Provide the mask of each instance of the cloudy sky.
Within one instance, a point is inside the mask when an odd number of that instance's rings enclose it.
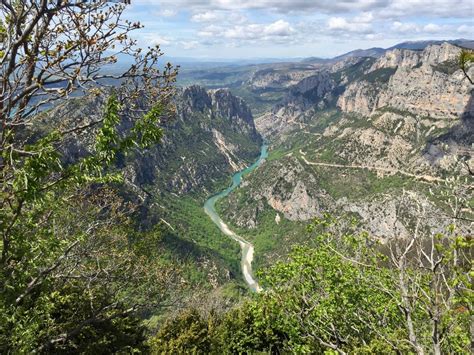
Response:
[[[138,20],[146,26],[137,36],[142,45],[159,44],[167,55],[176,57],[221,58],[276,58],[316,56],[331,57],[357,48],[388,47],[406,40],[466,38],[474,39],[474,0],[155,0],[132,0],[132,4],[127,11],[127,16],[134,21]]]

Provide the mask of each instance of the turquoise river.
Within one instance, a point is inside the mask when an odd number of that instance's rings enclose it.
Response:
[[[252,263],[254,255],[254,248],[252,244],[236,234],[228,227],[220,217],[215,209],[215,205],[218,200],[227,196],[241,184],[243,176],[256,169],[268,156],[268,147],[265,143],[261,148],[261,152],[257,161],[245,169],[234,174],[232,178],[232,185],[221,192],[209,198],[204,205],[204,209],[211,219],[225,235],[231,238],[240,244],[242,256],[241,261],[241,267],[244,278],[250,289],[254,291],[259,292],[261,289],[256,280],[254,279],[252,271]]]

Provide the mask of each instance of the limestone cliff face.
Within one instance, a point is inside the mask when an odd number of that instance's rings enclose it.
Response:
[[[178,96],[176,100],[177,102],[178,114],[181,120],[186,121],[190,119],[195,115],[202,114],[209,118],[209,122],[214,124],[222,120],[227,124],[231,125],[235,130],[255,134],[254,120],[250,109],[244,101],[240,98],[235,96],[225,89],[211,90],[207,90],[200,86],[194,85],[184,89]],[[209,130],[209,126],[204,128]]]
[[[255,128],[252,114],[250,109],[242,99],[233,95],[227,90],[220,89],[220,90],[211,91],[209,95],[211,99],[213,111],[215,115],[229,119],[237,128],[241,128],[248,132],[255,131]]]
[[[461,71],[456,68],[456,59],[462,49],[447,43],[429,46],[424,51],[415,51],[403,49],[396,49],[389,51],[375,62],[362,78],[349,84],[338,100],[337,105],[344,112],[353,112],[368,116],[372,115],[379,109],[388,107],[418,115],[441,119],[455,120],[467,112],[471,91],[470,84]],[[375,78],[389,68],[397,69],[385,84],[375,80],[366,80],[371,77]]]
[[[253,228],[257,227],[259,214],[268,206],[282,214],[284,218],[293,221],[307,221],[317,216],[321,216],[322,211],[328,206],[333,204],[332,199],[322,189],[318,188],[317,180],[305,167],[300,161],[289,156],[277,161],[267,162],[257,169],[255,174],[259,176],[258,181],[252,179],[250,185],[246,182],[242,184],[243,189],[239,189],[237,194],[231,194],[226,204],[229,208],[224,211],[227,218],[240,227]],[[244,205],[240,205],[238,209],[233,208],[239,204],[239,193],[243,193],[250,200]]]
[[[407,111],[421,116],[425,116],[442,119],[457,119],[465,113],[470,96],[470,88],[468,82],[460,70],[451,75],[448,75],[435,70],[429,65],[423,65],[419,68],[399,68],[390,81],[389,86],[386,91],[381,93],[376,103],[377,108],[388,106]]]
[[[360,82],[352,83],[348,86],[344,92],[339,98],[337,102],[338,107],[344,112],[355,112],[365,116],[369,116],[374,111],[377,106],[378,101],[378,97],[375,93],[376,88],[373,84],[363,81]]]
[[[389,51],[378,59],[354,81],[349,83],[336,103],[343,113],[351,114],[355,122],[349,122],[345,119],[327,128],[324,133],[325,137],[337,140],[339,148],[336,153],[339,159],[358,164],[399,169],[426,174],[448,173],[453,170],[460,155],[465,157],[470,165],[474,164],[472,150],[474,132],[472,124],[474,112],[472,97],[472,86],[459,68],[456,61],[462,49],[447,43],[438,45],[431,45],[421,51],[398,49]],[[474,75],[474,67],[470,67],[470,75]],[[346,127],[357,125],[356,129]],[[459,174],[467,174],[466,169]],[[389,77],[382,74],[390,73]]]
[[[302,80],[298,83],[290,88],[282,103],[273,109],[273,113],[279,116],[295,116],[312,108],[318,106],[324,106],[325,102],[326,101],[330,100],[330,95],[336,84],[332,79],[328,71],[321,71],[313,75]]]
[[[200,86],[194,85],[184,89],[182,93],[182,99],[180,107],[182,113],[187,113],[191,114],[194,112],[198,111],[202,113],[209,111],[212,107],[212,100],[206,89]]]
[[[376,61],[372,66],[369,71],[373,71],[381,68],[396,67],[413,67],[417,66],[420,60],[420,53],[416,51],[407,50],[403,49],[395,49],[387,52]]]
[[[343,60],[339,60],[335,63],[330,66],[329,69],[330,72],[335,73],[345,68],[346,67],[356,64],[361,61],[362,58],[363,60],[363,57],[355,56],[351,56],[341,59]]]
[[[323,99],[327,93],[328,93],[335,87],[335,83],[330,77],[329,72],[325,71],[321,71],[313,75],[302,80],[295,85],[291,87],[285,101],[288,103],[295,102],[300,102],[304,104],[313,104],[319,100]]]
[[[127,169],[128,182],[136,186],[148,186],[157,193],[169,192],[179,195],[189,193],[206,193],[211,190],[214,183],[244,168],[258,156],[261,143],[261,138],[256,130],[252,115],[250,110],[243,100],[222,89],[210,91],[198,86],[191,86],[179,92],[176,99],[177,117],[164,127],[164,137],[161,143],[149,151],[139,155]]]
[[[405,49],[396,49],[388,51],[375,62],[369,71],[373,71],[380,68],[397,67],[404,67],[413,68],[422,65],[434,65],[450,61],[455,61],[462,49],[446,42],[439,45],[433,45],[427,46],[423,51],[417,51]]]
[[[315,74],[304,79],[289,88],[288,92],[282,102],[274,107],[272,111],[264,115],[257,120],[257,129],[265,136],[270,136],[276,132],[280,133],[294,129],[295,124],[298,128],[304,120],[305,115],[311,114],[313,109],[324,108],[333,98],[332,93],[336,86],[335,82],[331,77],[330,72],[325,70],[315,72]]]
[[[294,159],[287,159],[285,164],[281,164],[278,169],[279,172],[269,182],[261,192],[266,201],[274,210],[282,213],[285,218],[294,221],[304,221],[319,215],[324,203],[323,192],[317,189],[317,180],[310,174],[306,175],[304,167],[301,163]],[[303,175],[307,178],[302,179]]]

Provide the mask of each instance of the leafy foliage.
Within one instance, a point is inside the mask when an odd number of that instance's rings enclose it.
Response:
[[[469,67],[474,63],[474,52],[471,50],[462,50],[459,56],[458,61],[459,66],[463,72],[465,76],[469,81],[472,85],[474,83],[471,77],[469,76],[468,71]]]
[[[129,214],[135,209],[117,198],[116,193],[96,185],[122,181],[120,175],[112,170],[119,153],[125,154],[135,147],[146,148],[161,138],[161,130],[158,126],[163,110],[156,106],[127,132],[119,131],[120,122],[118,96],[112,95],[108,100],[101,127],[97,131],[93,148],[87,155],[68,165],[63,165],[60,147],[63,136],[58,132],[53,132],[25,147],[26,156],[19,153],[2,156],[13,169],[2,171],[11,175],[4,194],[8,194],[8,205],[1,209],[2,263],[0,308],[2,316],[0,335],[3,350],[14,349],[18,351],[62,349],[88,347],[128,347],[141,342],[143,330],[137,324],[136,311],[152,297],[159,302],[163,293],[162,285],[167,282],[167,273],[152,271],[161,269],[151,260],[143,257],[139,251],[133,248],[133,230]]]
[[[153,353],[168,354],[188,353],[199,354],[209,354],[213,346],[213,337],[215,329],[212,316],[208,320],[203,317],[195,310],[191,309],[182,313],[175,318],[166,322],[155,337],[149,343]]]
[[[5,353],[130,351],[143,348],[144,330],[140,325],[139,314],[157,306],[164,298],[171,277],[154,253],[145,252],[141,246],[147,244],[153,249],[160,235],[158,231],[138,232],[132,220],[136,207],[118,196],[117,188],[124,179],[115,167],[121,158],[138,149],[146,149],[158,142],[162,135],[162,122],[173,114],[173,107],[170,103],[176,72],[169,63],[162,71],[157,68],[158,59],[162,54],[157,46],[146,51],[136,47],[128,33],[142,27],[139,23],[120,19],[127,5],[118,2],[64,1],[21,1],[0,3],[0,89],[2,100],[0,107],[0,237],[0,352]],[[96,100],[96,108],[104,106],[104,113],[84,116],[77,112],[74,120],[63,112],[69,99],[79,96],[85,101]],[[121,73],[104,70],[103,66],[117,62],[117,55],[130,57],[134,64]],[[69,154],[71,146],[81,146],[80,154]]]

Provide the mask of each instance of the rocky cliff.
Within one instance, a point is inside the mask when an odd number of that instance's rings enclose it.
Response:
[[[439,45],[432,45],[421,51],[416,51],[404,49],[395,49],[387,52],[381,57],[365,72],[366,76],[349,84],[337,103],[338,107],[344,112],[354,112],[368,116],[374,114],[379,108],[390,107],[417,115],[441,119],[456,119],[465,113],[470,97],[470,85],[457,65],[456,59],[461,52],[461,48],[447,43]],[[387,82],[382,84],[376,80],[371,80],[367,78],[388,69],[395,70]]]
[[[177,110],[177,117],[164,127],[165,136],[161,144],[134,160],[132,165],[128,169],[128,178],[131,184],[148,186],[157,193],[174,193],[179,195],[189,193],[199,193],[203,194],[212,193],[214,184],[226,179],[233,173],[244,168],[258,155],[261,139],[255,128],[253,118],[249,108],[240,98],[236,97],[226,90],[218,90],[208,91],[198,86],[192,86],[182,90],[178,95],[176,100]]]
[[[317,70],[312,75],[305,78],[294,85],[290,86],[283,100],[270,111],[260,117],[256,122],[259,130],[263,135],[269,137],[275,134],[280,134],[284,132],[291,131],[296,126],[300,128],[305,121],[305,117],[310,116],[314,113],[314,109],[322,109],[329,105],[334,99],[334,91],[336,87],[336,83],[331,76],[330,72],[326,70]]]
[[[422,50],[394,49],[386,51],[376,58],[364,58],[352,57],[314,69],[313,74],[286,88],[286,96],[270,111],[256,120],[257,129],[271,142],[269,160],[250,176],[243,186],[221,203],[222,213],[239,233],[255,241],[257,258],[259,254],[269,262],[290,244],[303,242],[304,228],[311,220],[328,212],[336,216],[354,217],[361,222],[361,227],[380,239],[409,237],[413,230],[414,222],[421,220],[422,229],[428,233],[443,232],[452,221],[444,196],[451,183],[449,179],[458,179],[458,196],[466,196],[472,183],[472,172],[474,168],[474,128],[472,88],[455,61],[462,49],[447,42],[428,46]],[[469,232],[469,223],[459,222],[460,230]],[[467,206],[461,212],[472,218],[472,209]],[[468,73],[474,77],[474,67]]]
[[[427,46],[424,50],[392,49],[378,58],[354,58],[349,62],[344,60],[332,65],[329,70],[317,70],[315,75],[306,78],[290,88],[284,100],[270,112],[258,118],[257,127],[263,135],[282,141],[293,134],[311,131],[311,127],[318,126],[323,129],[312,154],[330,154],[333,158],[348,163],[386,168],[400,169],[427,174],[445,173],[452,169],[461,153],[473,164],[471,150],[474,143],[472,125],[473,107],[471,86],[456,62],[462,48],[447,43]],[[340,113],[332,116],[335,122],[327,122],[324,111],[334,109]],[[474,66],[468,72],[474,77]],[[465,168],[460,174],[468,173]]]

